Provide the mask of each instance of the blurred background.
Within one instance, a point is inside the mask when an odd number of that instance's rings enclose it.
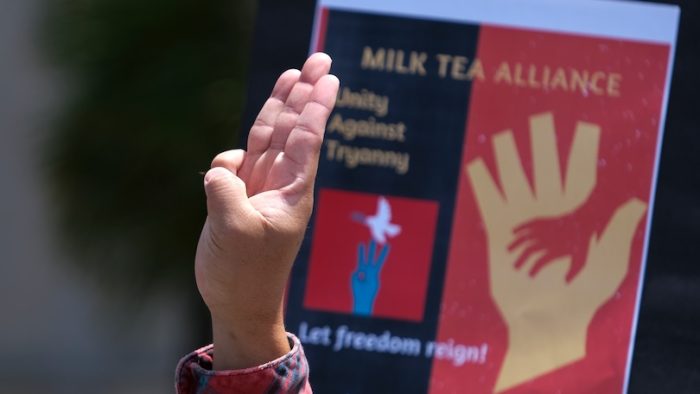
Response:
[[[173,393],[174,367],[180,356],[209,341],[208,315],[194,286],[192,264],[198,234],[205,215],[201,174],[215,154],[239,144],[239,131],[248,127],[280,71],[301,65],[307,55],[314,0],[205,0],[5,0],[0,5],[0,254],[0,390],[4,393]],[[696,392],[700,384],[700,205],[700,27],[700,5],[693,1],[668,1],[681,6],[681,20],[644,293],[632,371],[631,392]]]
[[[212,156],[237,144],[256,5],[253,1],[129,0],[11,0],[0,2],[0,169],[2,221],[0,271],[0,393],[173,393],[174,366],[182,355],[209,341],[208,316],[193,284],[193,255],[205,214],[201,170],[208,169]]]

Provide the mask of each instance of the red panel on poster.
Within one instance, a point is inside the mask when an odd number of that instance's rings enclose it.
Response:
[[[430,201],[327,189],[321,189],[317,208],[308,277],[305,289],[304,307],[316,310],[390,318],[412,321],[421,321],[423,317],[438,207],[437,203]]]
[[[483,64],[484,78],[473,83],[443,296],[437,341],[486,345],[489,355],[480,361],[458,365],[448,359],[434,359],[430,387],[432,393],[454,392],[456,386],[472,393],[580,392],[611,393],[621,392],[624,382],[643,254],[646,219],[655,162],[669,47],[664,45],[483,26],[480,31],[477,57]]]

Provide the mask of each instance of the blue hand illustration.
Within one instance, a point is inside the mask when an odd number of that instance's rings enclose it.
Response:
[[[353,313],[361,315],[371,315],[376,297],[380,286],[380,281],[379,277],[381,269],[387,257],[390,248],[388,244],[384,244],[377,257],[376,254],[376,242],[372,239],[369,243],[369,249],[367,253],[365,251],[365,246],[362,242],[358,246],[358,264],[357,268],[352,275],[351,283],[353,298]]]

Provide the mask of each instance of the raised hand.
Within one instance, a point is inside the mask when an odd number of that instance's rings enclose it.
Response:
[[[217,155],[204,178],[208,215],[198,245],[195,263],[195,271],[198,288],[211,313],[214,333],[214,369],[232,369],[248,367],[272,360],[288,352],[289,347],[283,324],[283,294],[291,267],[303,237],[313,207],[313,188],[326,122],[334,105],[339,83],[337,77],[328,74],[332,60],[326,54],[318,53],[309,57],[301,70],[288,70],[280,76],[250,131],[247,150],[232,150]]]
[[[486,231],[488,240],[490,285],[492,296],[508,327],[508,348],[496,385],[496,392],[505,390],[585,356],[587,330],[594,314],[617,290],[627,273],[633,236],[647,205],[634,197],[616,208],[601,233],[587,233],[585,262],[573,261],[571,251],[564,253],[557,247],[549,249],[537,234],[543,221],[567,217],[589,199],[596,183],[598,150],[600,130],[597,125],[581,122],[577,124],[563,183],[552,114],[546,113],[530,117],[530,135],[532,150],[534,188],[530,186],[517,150],[512,132],[508,130],[495,135],[492,140],[500,188],[480,157],[467,164],[467,170]],[[558,229],[562,233],[578,231],[574,226]],[[534,232],[534,236],[523,235],[523,231]]]
[[[372,239],[369,243],[369,250],[365,251],[365,246],[362,242],[358,246],[358,262],[357,269],[353,272],[351,280],[351,285],[353,297],[353,313],[360,315],[371,315],[374,306],[374,302],[380,286],[380,274],[389,252],[390,248],[388,244],[383,245],[378,255],[376,253],[376,242]]]

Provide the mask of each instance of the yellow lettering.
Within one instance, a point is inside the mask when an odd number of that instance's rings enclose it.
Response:
[[[507,62],[502,62],[499,66],[495,74],[494,79],[495,83],[499,83],[503,81],[510,85],[512,83],[512,79],[509,66]]]
[[[411,52],[410,57],[410,69],[412,74],[426,75],[426,71],[424,65],[424,64],[427,59],[427,53],[423,52],[419,53],[415,52]]]
[[[456,80],[467,80],[466,67],[468,60],[465,56],[454,56],[453,58],[451,72],[451,77]]]
[[[394,70],[395,58],[395,50],[393,49],[387,49],[387,54],[385,66],[387,71],[392,71]]]
[[[620,85],[622,77],[621,74],[615,73],[611,73],[608,78],[607,85],[607,92],[609,96],[614,97],[620,97]]]
[[[522,74],[522,64],[520,63],[516,63],[514,69],[514,81],[516,86],[518,86],[522,87],[527,86],[526,81],[523,79]]]
[[[397,73],[401,74],[405,74],[409,72],[409,68],[405,65],[403,64],[404,62],[404,51],[402,50],[397,50],[396,53],[396,64],[395,68]]]
[[[604,94],[604,90],[598,85],[598,83],[601,79],[605,79],[605,73],[601,71],[600,71],[593,73],[590,86],[591,86],[591,90],[597,95],[602,95]]]
[[[449,61],[450,63],[451,56],[446,54],[437,54],[436,57],[438,61],[439,64],[438,69],[438,76],[441,78],[445,78],[445,77],[447,73],[447,68]]]
[[[583,70],[583,73],[575,69],[571,69],[571,81],[570,83],[572,91],[576,93],[577,89],[581,92],[585,94],[588,89],[589,78],[589,74],[587,70]]]
[[[373,51],[371,47],[367,46],[363,48],[363,53],[361,63],[361,68],[363,69],[384,70],[385,66],[385,48],[378,48],[376,52]]]
[[[549,89],[550,76],[551,72],[550,68],[547,66],[545,66],[543,70],[542,78],[542,82],[544,86],[544,89],[547,90]]]
[[[484,71],[483,66],[480,60],[477,57],[472,63],[467,73],[467,76],[469,80],[474,80],[472,79],[476,78],[481,81],[485,81],[485,75]]]
[[[560,87],[562,90],[568,91],[569,89],[567,84],[567,80],[565,70],[562,68],[557,68],[552,78],[551,83],[551,89],[555,90]]]
[[[541,84],[537,81],[536,77],[537,71],[537,67],[533,65],[530,65],[528,69],[528,75],[527,84],[532,88],[539,88]]]
[[[363,69],[378,70],[384,70],[385,53],[384,48],[378,48],[376,52],[372,51],[372,48],[368,47],[364,47],[362,51],[362,62],[359,66]]]

